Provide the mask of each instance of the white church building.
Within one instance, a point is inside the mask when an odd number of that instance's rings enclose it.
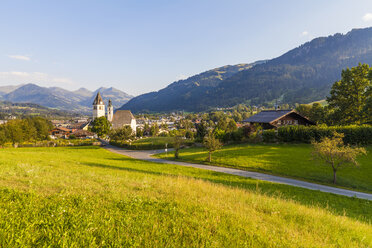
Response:
[[[100,117],[104,116],[108,119],[107,120],[111,122],[113,130],[114,129],[116,129],[121,128],[125,126],[130,126],[135,134],[136,131],[136,120],[131,111],[127,110],[118,110],[114,113],[113,105],[112,104],[111,100],[109,100],[107,108],[107,116],[106,113],[106,109],[105,104],[100,93],[98,92],[94,100],[93,105],[93,120]]]

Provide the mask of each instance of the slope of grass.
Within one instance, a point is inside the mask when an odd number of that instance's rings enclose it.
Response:
[[[61,147],[59,148],[34,148],[4,149],[0,151],[0,247],[49,246],[84,247],[128,246],[145,247],[327,247],[368,247],[372,245],[372,204],[368,201],[318,192],[207,171],[173,165],[150,163],[127,158],[96,147]]]
[[[282,144],[278,145],[266,144],[253,145],[245,144],[240,145],[232,145],[223,147],[222,149],[213,153],[213,158],[212,165],[215,165],[262,172],[276,175],[287,176],[321,183],[332,184],[332,169],[321,164],[317,161],[312,160],[311,153],[311,145],[305,144]],[[353,189],[372,192],[372,147],[367,147],[368,155],[359,157],[360,166],[357,168],[346,167],[341,169],[337,174],[337,185]],[[210,164],[206,160],[208,155],[206,150],[202,148],[181,149],[180,156],[180,160],[189,162]],[[174,159],[173,153],[157,155],[158,157],[168,159]]]

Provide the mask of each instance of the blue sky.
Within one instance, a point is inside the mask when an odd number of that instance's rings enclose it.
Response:
[[[57,86],[72,90],[84,87],[93,90],[101,86],[114,87],[134,95],[161,89],[175,80],[196,74],[209,69],[229,64],[248,63],[258,60],[274,58],[295,47],[318,36],[326,36],[336,33],[346,33],[352,29],[372,26],[372,0],[332,0],[326,1],[316,0],[308,1],[284,0],[280,1],[268,0],[229,0],[223,1],[213,0],[150,0],[117,1],[111,0],[75,0],[71,1],[1,0],[0,5],[0,86],[24,83],[36,83],[43,86]]]

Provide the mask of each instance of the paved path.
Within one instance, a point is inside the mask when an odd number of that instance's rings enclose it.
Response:
[[[349,190],[327,186],[303,181],[299,180],[276,176],[271,175],[267,174],[236,169],[230,168],[190,163],[174,161],[167,160],[151,157],[155,154],[164,152],[164,150],[138,151],[134,150],[130,150],[124,149],[109,145],[106,145],[105,148],[110,151],[116,153],[131,157],[137,159],[160,163],[173,164],[183,166],[191,167],[224,173],[245,177],[257,179],[271,182],[285,184],[298,187],[325,192],[352,197],[360,198],[363,199],[372,200],[372,194],[365,193]]]

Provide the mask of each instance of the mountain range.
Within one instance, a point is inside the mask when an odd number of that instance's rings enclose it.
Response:
[[[121,107],[121,109],[129,109],[135,112],[155,112],[181,110],[190,111],[202,111],[218,107],[229,107],[242,103],[254,105],[272,105],[276,102],[292,104],[297,103],[306,103],[324,99],[329,92],[331,85],[341,77],[341,71],[346,68],[356,66],[360,63],[372,64],[372,27],[363,29],[354,29],[346,34],[337,34],[326,37],[316,38],[274,59],[254,63],[220,67],[173,83],[161,90],[141,95],[133,98]]]
[[[37,104],[31,103],[14,103],[7,101],[0,101],[0,121],[8,118],[11,116],[17,116],[15,117],[24,116],[30,116],[28,115],[37,116],[44,116],[49,118],[72,117],[78,117],[82,115],[79,113],[74,113],[67,111],[55,109],[48,108]]]
[[[85,88],[81,88],[75,91],[71,91],[57,87],[42,87],[35,84],[24,84],[26,85],[10,86],[4,86],[0,87],[0,100],[18,103],[35,103],[46,107],[83,113],[90,113],[93,100],[98,91],[100,92],[105,102],[106,102],[111,98],[114,108],[118,108],[134,96],[132,96],[112,87],[108,88],[101,87],[95,91],[91,91]]]

